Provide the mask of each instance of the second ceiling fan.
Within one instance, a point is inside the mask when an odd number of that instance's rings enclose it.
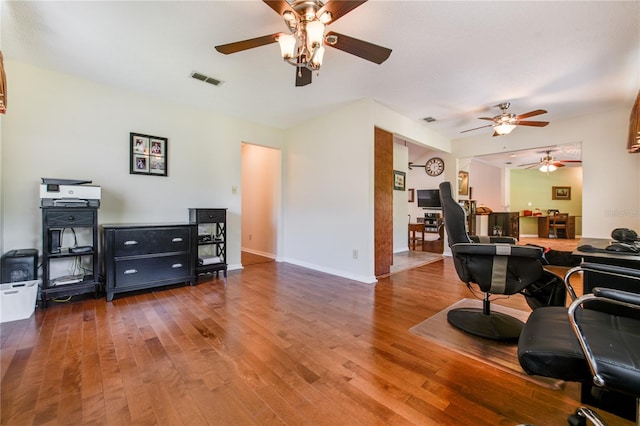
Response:
[[[556,150],[544,150],[537,153],[546,154],[537,162],[528,163],[524,164],[520,164],[519,167],[523,167],[524,169],[528,169],[536,167],[543,172],[550,172],[554,171],[558,168],[567,165],[564,163],[582,163],[582,160],[572,160],[568,159],[564,160],[559,160],[551,156],[551,153]]]
[[[290,2],[283,0],[263,0],[267,5],[282,17],[290,32],[285,34],[281,32],[251,39],[215,46],[217,51],[224,54],[231,54],[277,42],[279,42],[283,59],[296,67],[295,86],[304,86],[311,83],[313,71],[318,71],[322,63],[325,45],[338,49],[378,64],[384,62],[390,55],[393,50],[331,31],[325,34],[325,26],[335,21],[349,12],[366,2],[366,0],[349,1],[345,0],[332,0],[324,2],[320,0],[295,0]]]
[[[493,117],[480,117],[479,119],[492,121],[494,123],[462,131],[462,133],[489,127],[493,127],[494,131],[493,136],[499,136],[508,134],[518,126],[526,126],[543,127],[548,125],[549,121],[538,121],[524,120],[524,119],[547,113],[547,111],[540,109],[528,112],[520,115],[516,115],[512,113],[508,113],[507,110],[510,106],[510,102],[504,102],[495,106],[502,110],[502,113]]]

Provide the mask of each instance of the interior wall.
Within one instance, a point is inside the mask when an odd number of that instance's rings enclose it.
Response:
[[[541,172],[537,169],[526,170],[514,169],[510,171],[511,179],[511,211],[517,211],[521,213],[525,210],[533,210],[538,209],[541,213],[546,215],[548,209],[556,209],[563,213],[568,213],[576,218],[576,235],[582,235],[582,167],[564,167],[548,174]],[[571,188],[571,200],[552,200],[552,190],[553,186],[567,186]],[[527,235],[537,235],[537,222],[530,220],[520,220],[520,233]],[[521,190],[526,187],[525,191]]]
[[[496,212],[505,211],[504,198],[504,186],[503,173],[501,169],[476,160],[472,160],[469,165],[469,183],[471,191],[471,199],[476,200],[478,206],[485,206]]]
[[[358,101],[287,130],[287,146],[283,154],[285,158],[284,203],[283,213],[286,230],[284,240],[284,261],[369,283],[375,282],[373,254],[373,191],[371,187],[373,180],[373,151],[374,129],[372,123],[370,101]]]
[[[407,182],[408,188],[413,188],[415,191],[427,189],[439,189],[439,184],[445,180],[445,173],[438,176],[429,176],[425,171],[424,167],[415,167],[407,171]],[[447,163],[446,154],[432,150],[424,150],[419,152],[415,157],[411,157],[410,160],[419,165],[424,165],[431,157],[441,157],[445,162],[445,170],[453,165]],[[424,217],[425,212],[441,212],[441,210],[425,209],[417,206],[417,191],[414,195],[414,202],[410,202],[408,212],[411,222],[415,223],[418,217]]]
[[[582,233],[585,237],[598,238],[609,238],[612,229],[622,227],[640,230],[640,155],[626,153],[626,145],[631,105],[628,107],[571,119],[552,121],[549,126],[541,128],[518,128],[509,135],[492,138],[490,132],[482,133],[477,136],[452,141],[452,155],[464,158],[499,152],[505,152],[582,142],[583,187],[582,196]]]
[[[404,190],[393,190],[393,252],[396,253],[409,250],[408,243],[409,204],[408,201],[407,189],[408,155],[408,147],[394,143],[393,146],[393,169],[405,173],[405,186]]]
[[[241,141],[250,141],[266,146],[281,147],[284,133],[279,130],[129,92],[11,61],[5,61],[10,76],[11,96],[10,114],[5,117],[2,130],[3,150],[2,162],[3,244],[6,249],[41,248],[41,227],[39,185],[41,177],[87,179],[102,187],[102,200],[98,215],[99,223],[131,223],[188,222],[188,208],[228,207],[228,261],[231,269],[240,266],[241,199],[238,189],[241,183]],[[129,175],[129,132],[149,134],[168,138],[168,177]]]
[[[242,191],[241,195],[242,205],[242,231],[241,236],[242,250],[252,253],[276,259],[277,249],[279,207],[281,202],[280,186],[281,154],[280,150],[250,144],[242,143]]]

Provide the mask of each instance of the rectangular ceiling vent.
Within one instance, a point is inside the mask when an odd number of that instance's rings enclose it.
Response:
[[[219,86],[223,82],[217,79],[195,72],[194,71],[191,75],[192,78],[211,84],[215,86]]]
[[[428,117],[423,118],[424,121],[428,123],[435,122],[436,120],[436,119],[430,116]]]

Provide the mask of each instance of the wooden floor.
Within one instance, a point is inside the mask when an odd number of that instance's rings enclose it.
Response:
[[[0,325],[1,366],[0,425],[58,425],[62,424],[155,425],[371,425],[375,424],[458,425],[561,425],[579,403],[579,386],[570,383],[562,390],[550,390],[457,353],[408,332],[409,328],[470,294],[457,278],[450,258],[386,277],[376,285],[368,285],[279,262],[258,263],[241,271],[229,271],[228,278],[200,282],[196,285],[118,296],[113,302],[91,299],[55,304],[43,311],[39,310],[29,319]],[[497,303],[527,309],[521,295]],[[603,413],[612,426],[632,424]]]

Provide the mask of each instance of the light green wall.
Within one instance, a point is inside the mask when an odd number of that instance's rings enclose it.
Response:
[[[582,235],[582,167],[564,167],[548,174],[543,173],[536,169],[524,170],[519,169],[510,171],[510,199],[511,211],[517,211],[521,213],[526,209],[531,210],[538,208],[544,215],[548,209],[556,209],[576,217],[576,235]],[[552,186],[571,186],[571,200],[552,200]],[[537,221],[521,220],[520,225],[520,235],[537,235]]]

